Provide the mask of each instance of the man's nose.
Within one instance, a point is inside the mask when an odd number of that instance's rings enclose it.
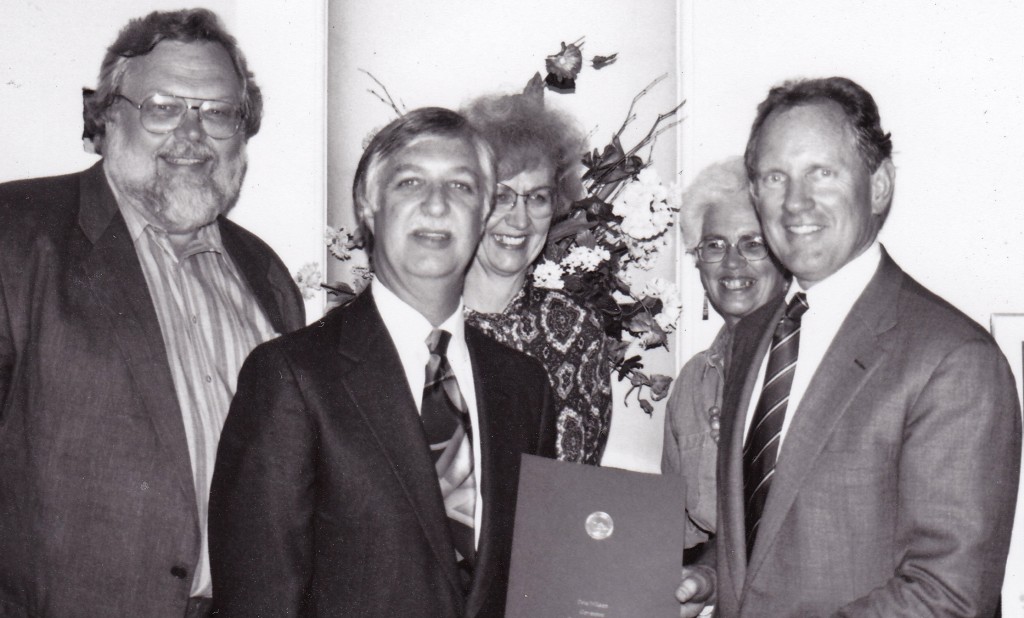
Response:
[[[432,216],[442,216],[447,213],[449,206],[448,202],[449,198],[448,193],[448,189],[441,183],[428,183],[428,190],[423,203],[423,208],[426,213]]]
[[[787,186],[784,204],[785,208],[790,211],[799,211],[810,207],[814,204],[811,199],[809,188],[805,180],[797,178],[791,181]]]
[[[192,107],[187,108],[178,125],[175,131],[177,137],[190,141],[198,141],[203,139],[206,135],[205,130],[202,125],[201,117],[198,108]]]

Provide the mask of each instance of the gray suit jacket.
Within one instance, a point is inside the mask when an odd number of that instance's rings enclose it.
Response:
[[[451,618],[464,616],[496,618],[504,613],[521,453],[554,457],[556,415],[546,372],[537,361],[492,340],[470,326],[466,330],[477,398],[481,456],[477,479],[481,483],[483,514],[474,582],[464,605],[444,505],[425,434],[397,352],[368,290],[348,305],[336,309],[313,325],[258,347],[245,362],[219,448],[210,501],[210,543],[215,603],[222,617],[337,616]]]
[[[79,174],[0,184],[0,555],[0,616],[135,616],[180,618],[184,613],[199,552],[199,526],[187,441],[158,321],[134,247],[99,163]],[[264,242],[223,218],[219,222],[223,243],[275,328],[284,333],[304,323],[302,300],[285,267]]]
[[[986,331],[906,275],[884,252],[880,267],[840,328],[799,405],[784,441],[752,556],[746,561],[741,455],[744,423],[756,376],[784,306],[772,303],[738,324],[724,398],[719,460],[719,514],[717,548],[719,616],[859,616],[992,616],[998,603],[1015,506],[1020,460],[1021,418],[1013,379],[1005,359]]]

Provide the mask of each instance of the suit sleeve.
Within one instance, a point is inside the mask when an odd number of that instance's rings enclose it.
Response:
[[[542,394],[542,403],[540,419],[539,436],[537,455],[552,459],[557,458],[557,423],[558,411],[556,407],[554,394],[548,382],[545,374],[541,373]]]
[[[221,616],[294,616],[303,614],[312,575],[313,547],[312,515],[315,502],[316,432],[291,367],[276,348],[264,345],[256,349],[244,364],[219,445],[209,504],[210,559],[214,586],[214,602]]]
[[[12,328],[10,319],[6,289],[1,274],[0,277],[0,421],[2,421],[4,407],[8,396],[15,363],[15,351]]]
[[[904,441],[898,463],[897,533],[898,563],[892,578],[883,586],[837,611],[836,616],[993,616],[999,600],[1014,513],[1020,469],[1021,421],[1013,378],[1002,354],[991,342],[980,338],[964,343],[940,361],[913,402],[904,426]]]

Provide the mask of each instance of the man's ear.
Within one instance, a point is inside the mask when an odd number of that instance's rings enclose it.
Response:
[[[358,214],[359,214],[358,218],[363,227],[364,227],[372,233],[375,233],[374,224],[374,216],[376,211],[370,205],[371,200],[365,198],[359,199],[358,207],[359,209]]]
[[[494,210],[494,195],[493,192],[489,201],[484,203],[481,208],[481,220],[484,227],[489,219]]]
[[[753,182],[748,182],[748,194],[750,198],[751,202],[755,207],[755,212],[758,201],[758,196],[756,186]]]
[[[887,158],[880,164],[878,168],[871,176],[871,191],[872,213],[876,215],[882,215],[886,214],[891,204],[894,190],[895,174],[895,167],[891,160]]]

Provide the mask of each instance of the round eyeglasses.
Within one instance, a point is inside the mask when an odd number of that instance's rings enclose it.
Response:
[[[528,212],[531,216],[538,217],[550,216],[553,212],[554,198],[553,190],[549,188],[540,188],[529,191],[523,194],[518,193],[506,185],[499,182],[495,194],[495,206],[497,210],[508,210],[513,209],[520,197],[523,199]]]
[[[706,263],[717,263],[724,260],[730,247],[735,247],[740,256],[749,261],[757,261],[766,258],[768,254],[768,248],[762,236],[743,236],[734,244],[720,238],[705,239],[695,248],[699,261]]]
[[[226,139],[236,134],[242,124],[242,114],[239,106],[224,101],[187,98],[164,94],[153,94],[140,103],[136,103],[118,92],[114,97],[122,99],[140,111],[140,122],[147,131],[156,134],[164,134],[172,132],[180,126],[182,120],[189,110],[197,110],[201,124],[206,134],[215,139]],[[190,104],[189,101],[202,101],[199,105]]]

